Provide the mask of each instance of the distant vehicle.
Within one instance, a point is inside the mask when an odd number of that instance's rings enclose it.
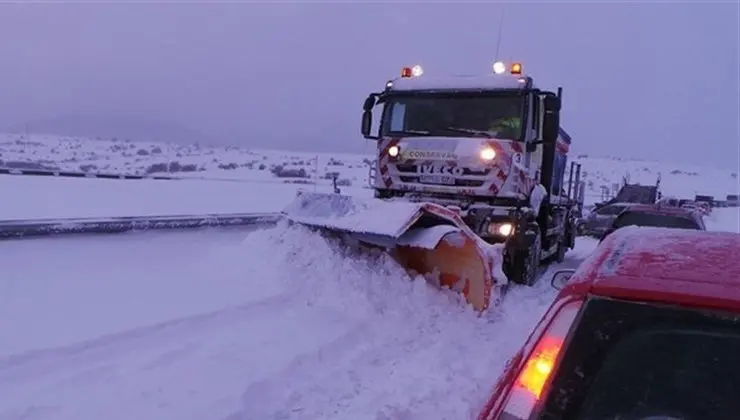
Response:
[[[711,207],[709,203],[703,202],[699,202],[691,200],[682,200],[680,206],[682,208],[702,213],[703,215],[707,215],[711,213]]]
[[[735,207],[740,206],[740,196],[735,194],[731,194],[726,196],[726,201],[727,207]]]
[[[709,206],[714,201],[714,197],[713,196],[705,195],[695,195],[694,201],[698,203],[707,203]]]
[[[701,202],[697,202],[698,206],[698,207],[703,214],[707,215],[712,213],[712,204],[708,202],[700,201]]]
[[[672,197],[662,198],[657,204],[663,206],[680,207],[699,211],[706,215],[712,213],[712,207],[717,206],[715,201],[705,201],[685,199],[680,199]],[[702,196],[696,196],[699,197],[704,197]]]
[[[624,210],[613,220],[611,226],[602,234],[601,241],[607,236],[617,230],[628,226],[649,227],[658,227],[679,229],[700,230],[707,230],[702,217],[698,212],[688,209],[676,207],[657,205],[640,205],[639,204],[629,206]]]
[[[680,205],[680,199],[673,197],[663,197],[658,202],[658,204],[668,206],[679,207]]]
[[[629,184],[626,177],[623,179],[621,187],[614,198],[606,202],[605,204],[609,204],[622,202],[626,202],[638,204],[655,204],[661,197],[660,187],[661,181],[661,176],[659,174],[654,185]]]
[[[596,250],[589,263],[576,270],[559,271],[553,278],[553,285],[562,289],[525,344],[509,362],[479,416],[479,420],[512,420],[535,419],[562,420],[611,419],[652,419],[719,420],[737,419],[740,412],[740,271],[740,235],[734,233],[634,227],[615,232]]]
[[[599,237],[610,227],[613,221],[617,216],[621,212],[632,204],[630,203],[615,203],[605,205],[596,209],[583,218],[578,221],[577,226],[577,230],[580,235],[587,235]]]

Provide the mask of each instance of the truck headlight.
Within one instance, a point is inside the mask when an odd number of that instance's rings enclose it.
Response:
[[[496,153],[494,149],[490,147],[485,147],[487,148],[482,149],[479,153],[480,158],[485,161],[490,161],[494,159],[496,157]]]
[[[504,223],[498,226],[498,233],[504,236],[509,236],[513,231],[513,225],[509,223]]]
[[[513,225],[510,223],[491,223],[488,227],[488,233],[491,235],[495,235],[507,237],[513,233]]]
[[[394,158],[398,156],[400,152],[400,148],[398,146],[394,145],[395,146],[391,146],[388,150],[388,154],[390,157],[394,157]]]

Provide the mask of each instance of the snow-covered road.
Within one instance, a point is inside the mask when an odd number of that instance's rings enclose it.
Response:
[[[38,348],[63,346],[105,334],[188,315],[215,310],[245,302],[252,297],[261,298],[244,279],[247,270],[223,253],[237,248],[246,235],[247,229],[208,229],[192,231],[145,233],[42,238],[0,242],[0,266],[3,274],[0,278],[0,357]]]
[[[225,229],[0,241],[0,420],[33,419],[75,420],[122,419],[201,419],[224,420],[297,419],[456,419],[474,417],[507,359],[516,351],[555,294],[546,280],[533,288],[515,287],[498,310],[480,319],[459,304],[457,297],[408,280],[403,272],[381,256],[353,255],[305,229],[280,225],[265,230]],[[739,230],[737,209],[718,209],[706,220],[710,230]],[[595,248],[597,240],[581,237],[561,267],[575,267]]]
[[[469,418],[476,413],[508,357],[517,349],[554,295],[546,281],[534,288],[515,288],[499,311],[480,319],[459,304],[456,297],[428,287],[425,282],[410,282],[398,268],[379,256],[352,256],[303,229],[282,226],[253,232],[219,230],[0,242],[0,265],[5,273],[0,282],[0,419],[138,419],[215,419],[422,419]],[[574,265],[592,249],[596,241],[584,239],[566,264]]]

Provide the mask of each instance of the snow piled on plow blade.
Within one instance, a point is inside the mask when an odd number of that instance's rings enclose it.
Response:
[[[395,243],[409,228],[416,220],[424,205],[418,203],[396,202],[388,202],[376,199],[362,199],[344,195],[299,191],[295,199],[283,212],[289,220],[302,224],[342,232],[364,234],[380,239],[385,238]]]
[[[335,234],[346,242],[384,248],[392,258],[412,276],[421,275],[429,282],[439,287],[447,288],[460,292],[476,310],[481,311],[487,309],[491,300],[496,277],[505,281],[501,267],[501,248],[486,244],[469,229],[455,212],[435,204],[386,201],[375,199],[364,199],[336,194],[315,193],[300,191],[294,201],[283,212],[286,218],[293,222]]]

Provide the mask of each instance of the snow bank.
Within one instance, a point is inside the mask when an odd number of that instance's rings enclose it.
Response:
[[[714,208],[712,213],[705,217],[704,219],[708,230],[721,231],[726,231],[740,233],[740,208]]]
[[[245,238],[244,246],[251,254],[256,249],[270,250],[264,254],[266,265],[258,270],[271,270],[275,279],[292,289],[298,289],[305,297],[306,303],[348,311],[348,315],[361,317],[381,315],[403,318],[422,311],[429,315],[441,310],[448,314],[457,314],[473,320],[476,316],[466,308],[456,293],[450,292],[446,294],[429,285],[422,279],[413,280],[385,253],[375,250],[371,252],[348,246],[337,239],[328,237],[301,226],[289,226],[287,222],[282,222],[274,228],[257,231]]]
[[[360,253],[302,227],[291,227],[281,224],[275,228],[253,233],[243,243],[245,252],[258,251],[265,259],[255,271],[268,270],[273,273],[271,279],[300,294],[304,306],[320,311],[329,310],[355,322],[354,332],[317,353],[296,358],[280,375],[251,384],[242,395],[243,408],[232,418],[391,419],[470,418],[476,415],[508,358],[516,351],[549,303],[552,293],[547,285],[523,291],[516,289],[497,312],[479,318],[467,307],[456,293],[439,291],[420,279],[413,280],[387,256],[381,253]]]
[[[404,232],[410,221],[421,209],[421,204],[400,201],[392,202],[370,198],[355,197],[347,195],[316,193],[303,191],[283,210],[292,220],[311,225],[329,227],[349,232],[364,233],[372,233],[392,237],[397,237]]]

